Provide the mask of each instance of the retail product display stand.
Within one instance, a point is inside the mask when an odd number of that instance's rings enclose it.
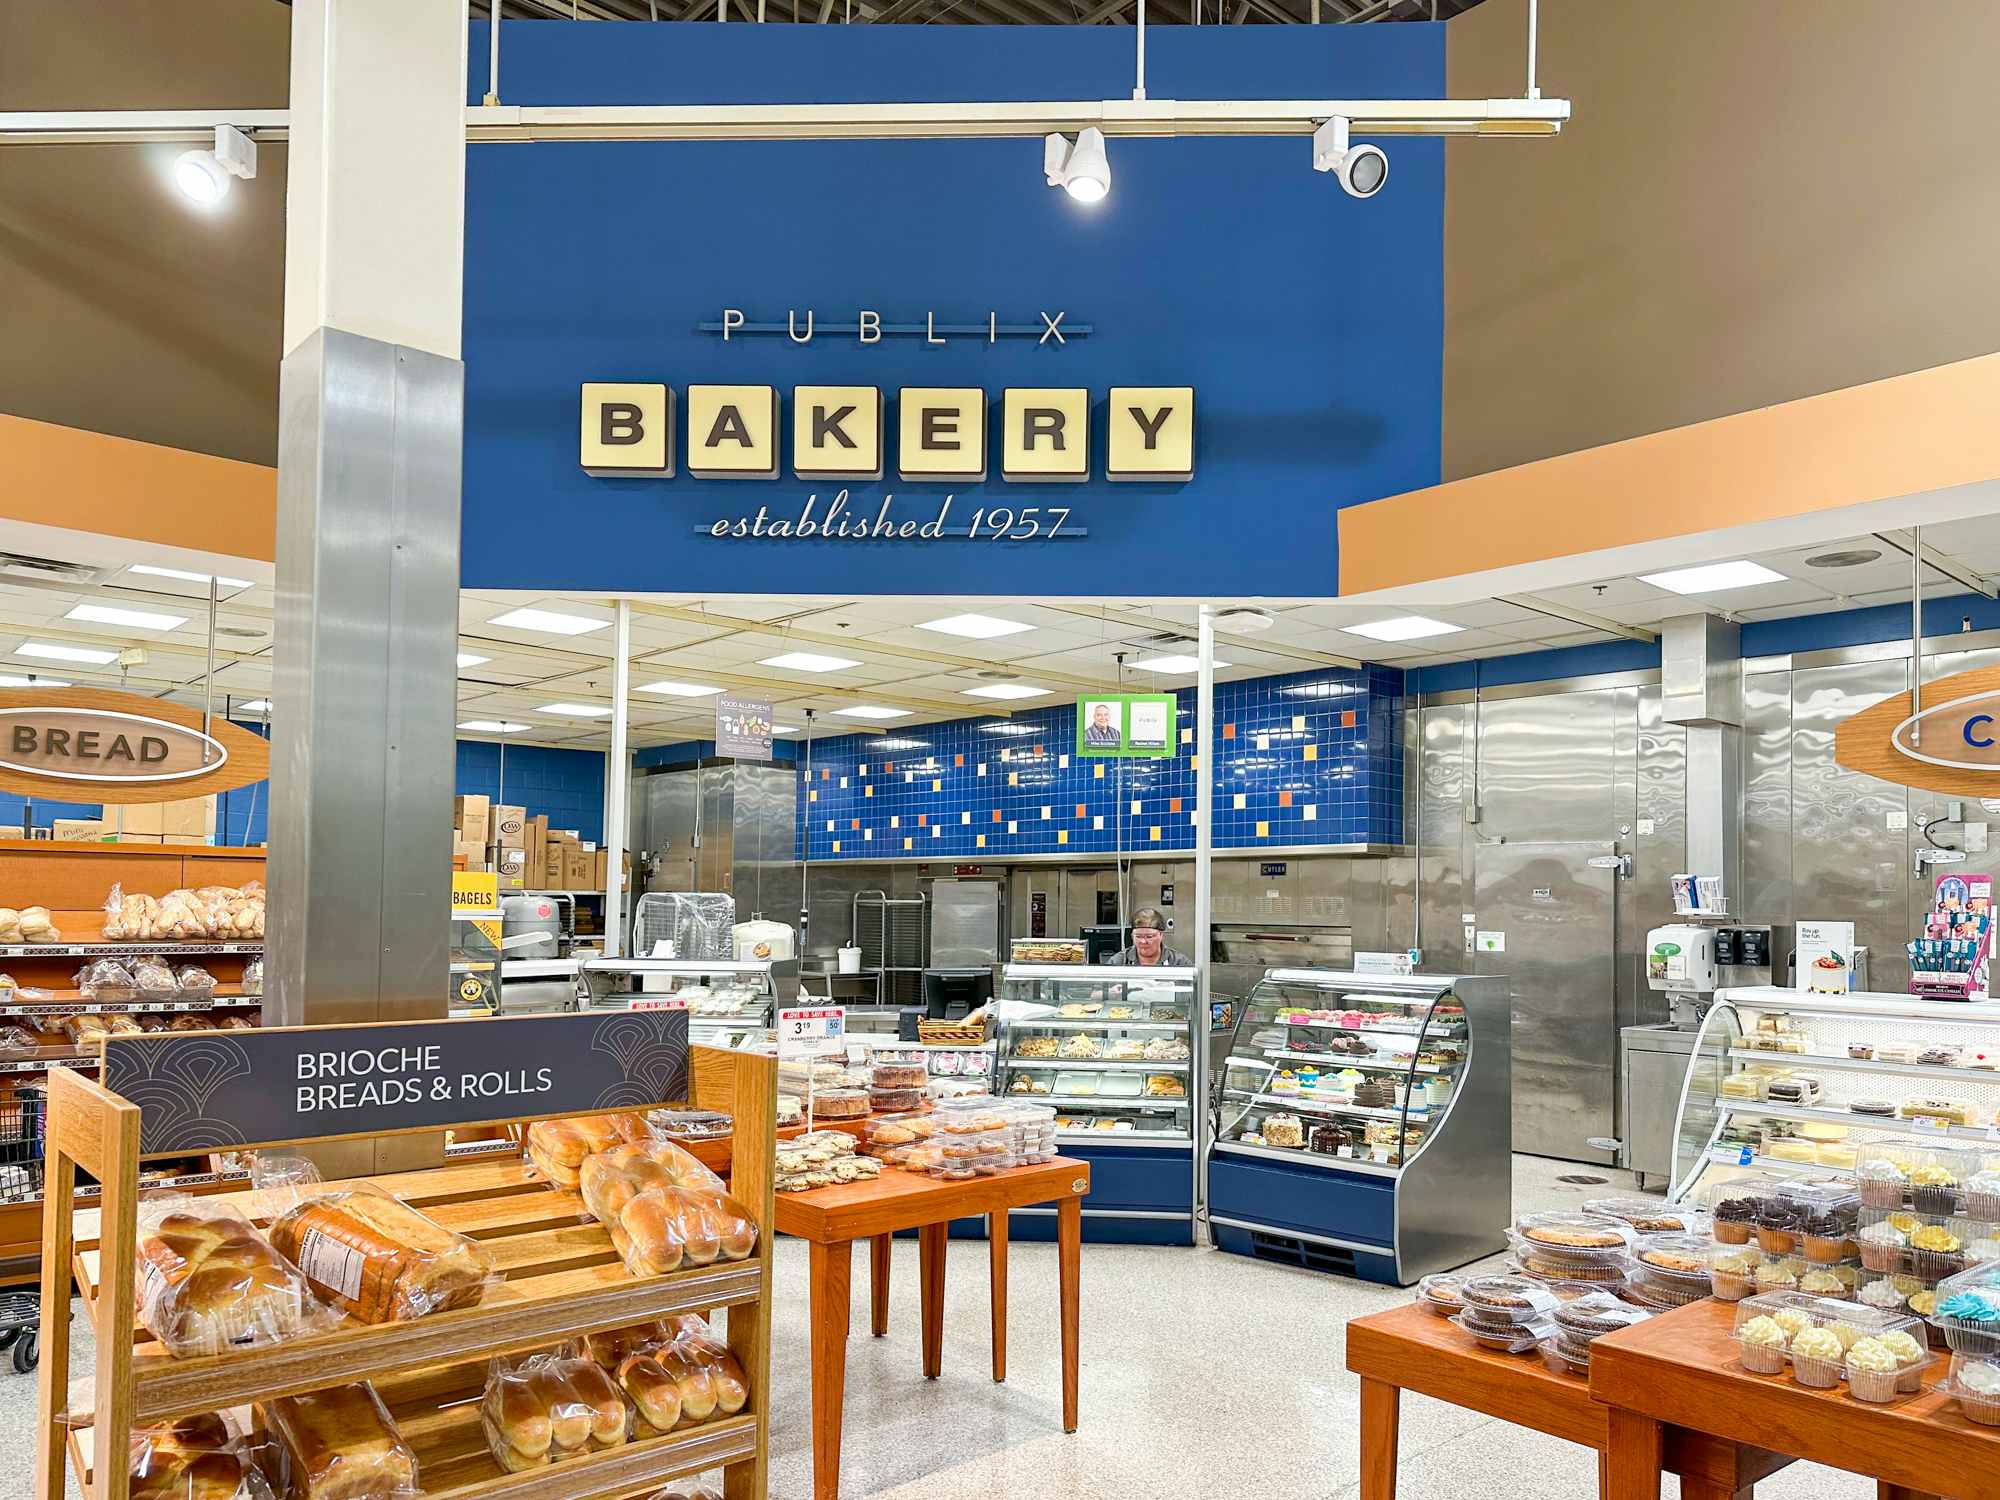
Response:
[[[1216,1132],[1208,1153],[1207,1204],[1218,1248],[1403,1285],[1506,1247],[1502,1228],[1511,1216],[1511,1021],[1509,981],[1499,976],[1384,975],[1309,969],[1273,969],[1242,1002],[1215,1094]]]
[[[752,1257],[641,1279],[627,1273],[602,1226],[588,1221],[580,1199],[531,1176],[521,1161],[480,1161],[370,1179],[456,1231],[487,1240],[507,1281],[474,1306],[400,1323],[361,1325],[211,1357],[174,1359],[135,1328],[133,1287],[139,1164],[149,1152],[153,1107],[133,1103],[84,1075],[55,1074],[50,1087],[42,1290],[45,1308],[66,1308],[73,1271],[96,1335],[97,1369],[88,1402],[69,1391],[69,1318],[45,1320],[35,1497],[63,1500],[65,1449],[90,1500],[127,1500],[126,1432],[138,1425],[366,1379],[374,1383],[417,1454],[423,1493],[458,1500],[604,1500],[643,1492],[706,1468],[724,1467],[726,1500],[765,1500],[776,1069],[770,1059],[686,1045],[681,1032],[687,1102],[732,1114],[731,1193],[759,1223]],[[576,1334],[726,1306],[728,1343],[745,1372],[751,1398],[743,1413],[535,1469],[505,1473],[487,1452],[476,1401],[490,1356],[548,1347]],[[450,1029],[573,1025],[589,1052],[606,1018],[531,1018],[286,1029],[296,1033],[339,1033],[342,1045],[402,1045],[447,1035]],[[365,1133],[383,1135],[504,1122],[476,1100],[456,1106],[466,1116]],[[104,1184],[100,1209],[73,1214],[69,1196],[80,1167]],[[334,1130],[230,1143],[260,1147],[354,1138],[363,1132]],[[255,1220],[285,1205],[276,1198],[250,1192],[230,1200]],[[587,1114],[675,1101],[647,1095],[554,1113]],[[108,1044],[142,1048],[149,1037]]]
[[[1686,1199],[1714,1176],[1749,1166],[1803,1176],[1853,1172],[1856,1151],[1872,1140],[1899,1142],[1906,1147],[1992,1145],[2000,1128],[2000,1002],[1948,1001],[1890,992],[1819,993],[1797,988],[1764,986],[1720,990],[1693,1044],[1676,1121],[1672,1198]],[[1903,1114],[1904,1101],[1939,1094],[1965,1102],[1973,1118],[1966,1123]],[[1802,1103],[1768,1097],[1769,1078],[1785,1071],[1811,1077],[1816,1092]],[[1895,1113],[1857,1113],[1849,1106],[1868,1099]]]
[[[1196,969],[1012,962],[1003,970],[1002,997],[1010,1003],[998,1032],[994,1092],[1002,1097],[1050,1105],[1058,1111],[1058,1145],[1065,1155],[1092,1163],[1091,1203],[1082,1210],[1084,1238],[1096,1242],[1191,1245],[1205,1133],[1205,1030]],[[1012,1231],[1023,1239],[1049,1239],[1056,1230],[1050,1209],[1021,1210]]]

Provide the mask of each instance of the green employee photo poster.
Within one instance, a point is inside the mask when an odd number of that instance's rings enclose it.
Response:
[[[1166,758],[1174,755],[1176,736],[1176,700],[1174,694],[1089,695],[1078,700],[1076,720],[1076,753],[1079,758]]]

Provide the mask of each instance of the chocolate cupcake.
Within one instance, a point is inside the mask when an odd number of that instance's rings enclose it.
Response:
[[[1802,1226],[1801,1239],[1806,1260],[1822,1264],[1834,1264],[1846,1258],[1851,1226],[1848,1220],[1837,1214],[1826,1214],[1812,1217]]]
[[[1756,1200],[1748,1198],[1723,1199],[1714,1209],[1714,1235],[1719,1242],[1729,1244],[1744,1244],[1749,1241],[1757,1212]]]

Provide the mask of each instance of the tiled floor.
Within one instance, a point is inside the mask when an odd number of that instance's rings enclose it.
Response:
[[[849,1345],[843,1495],[853,1500],[1211,1500],[1336,1500],[1356,1494],[1356,1382],[1342,1369],[1346,1320],[1405,1299],[1409,1293],[1204,1251],[1088,1245],[1084,1248],[1082,1426],[1074,1436],[1061,1433],[1054,1247],[1016,1242],[1012,1250],[1009,1382],[996,1387],[987,1373],[988,1320],[983,1242],[953,1242],[949,1256],[944,1376],[934,1383],[920,1376],[916,1243],[897,1242],[889,1338],[868,1336],[866,1249],[856,1251],[853,1335]],[[1400,1496],[1407,1500],[1516,1495],[1556,1500],[1595,1495],[1595,1463],[1582,1449],[1418,1396],[1404,1399]],[[810,1494],[806,1249],[799,1241],[780,1241],[777,1260],[771,1493],[778,1500],[802,1500]],[[0,1375],[0,1476],[0,1497],[26,1496],[32,1471],[33,1382]],[[1872,1481],[1797,1465],[1758,1489],[1763,1500],[1870,1500]],[[1566,1165],[1519,1157],[1514,1192],[1519,1209],[1556,1206],[1602,1190],[1557,1183]]]

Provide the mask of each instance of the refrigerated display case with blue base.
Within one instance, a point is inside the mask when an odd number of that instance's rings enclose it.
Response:
[[[1058,1150],[1091,1163],[1091,1190],[1083,1208],[1082,1237],[1093,1242],[1192,1245],[1205,1110],[1204,1056],[1196,1041],[1207,1031],[1196,971],[1190,968],[1014,963],[1003,971],[994,1093],[1052,1105],[1058,1112]],[[1054,1238],[1054,1212],[1026,1210],[1010,1215],[1010,1235],[1028,1239]]]
[[[1505,1248],[1511,1213],[1511,1072],[1509,983],[1503,976],[1404,976],[1279,969],[1269,971],[1243,1000],[1217,1084],[1205,1199],[1215,1244],[1234,1253],[1401,1286]]]

